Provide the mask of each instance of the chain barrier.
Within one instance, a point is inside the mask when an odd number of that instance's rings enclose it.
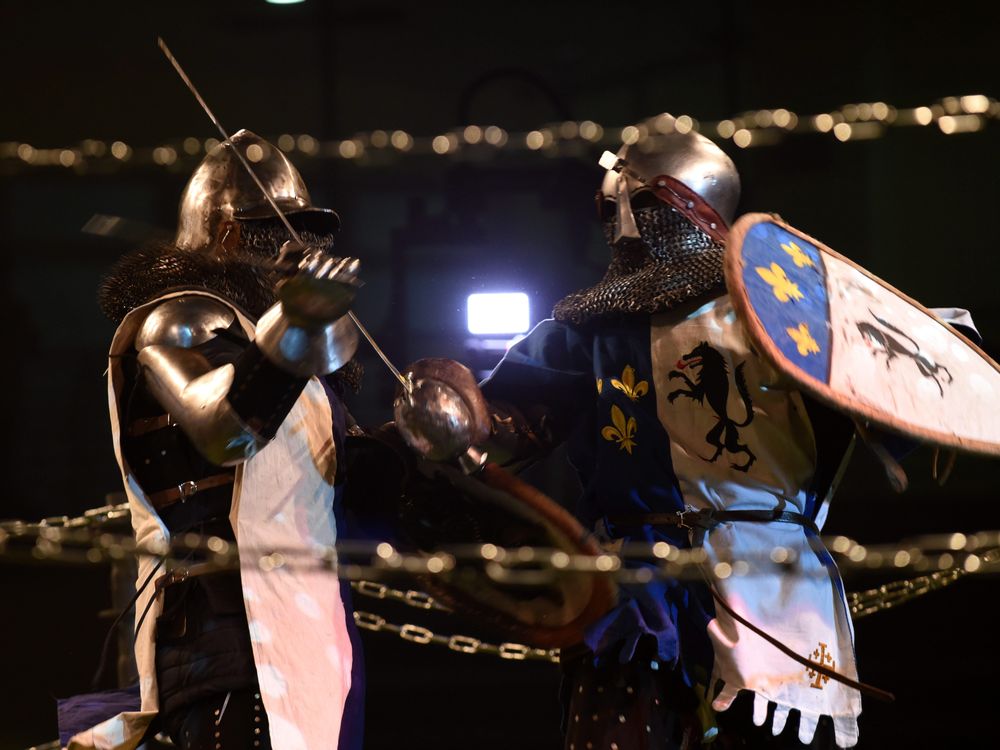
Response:
[[[430,645],[443,646],[456,653],[492,655],[508,661],[539,661],[559,663],[559,649],[541,649],[518,643],[506,642],[496,645],[470,636],[437,634],[425,627],[408,623],[400,625],[389,622],[382,616],[364,611],[355,611],[354,618],[358,627],[369,631],[393,633],[402,639],[418,645]]]

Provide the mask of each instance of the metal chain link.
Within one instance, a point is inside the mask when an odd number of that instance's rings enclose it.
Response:
[[[506,642],[499,644],[491,644],[470,636],[437,634],[425,627],[408,623],[400,625],[389,622],[382,616],[369,612],[357,610],[353,616],[358,627],[373,632],[387,632],[392,633],[409,642],[421,645],[433,645],[442,646],[456,653],[469,654],[486,654],[510,661],[542,661],[552,663],[559,663],[560,649],[541,649],[518,643]]]
[[[351,581],[352,589],[363,595],[377,599],[396,601],[415,608],[427,610],[432,609],[444,612],[452,612],[450,608],[442,604],[429,594],[418,590],[409,590],[405,591],[394,589],[384,584],[367,580]]]
[[[847,597],[852,619],[857,620],[875,613],[896,607],[904,603],[949,586],[971,572],[965,568],[956,566],[940,571],[910,579],[894,581],[866,591],[848,593]],[[1000,549],[993,549],[979,556],[983,563],[992,564],[1000,561]]]

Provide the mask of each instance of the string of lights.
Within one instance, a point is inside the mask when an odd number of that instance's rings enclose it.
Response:
[[[939,134],[952,135],[982,131],[990,121],[1000,119],[1000,102],[990,96],[976,94],[946,97],[921,107],[898,107],[882,102],[850,103],[824,113],[803,116],[787,108],[749,110],[719,121],[700,121],[686,113],[675,118],[661,115],[639,124],[620,127],[605,126],[591,120],[549,123],[529,131],[511,132],[496,125],[471,124],[434,135],[417,136],[401,129],[378,129],[335,140],[322,140],[310,134],[281,134],[273,141],[283,152],[295,155],[296,160],[309,159],[341,160],[367,166],[386,165],[397,157],[420,155],[447,157],[489,158],[502,152],[526,151],[558,156],[585,156],[594,148],[616,148],[621,144],[655,144],[657,137],[674,132],[697,131],[717,141],[731,141],[738,149],[774,145],[791,136],[813,134],[831,136],[840,142],[868,140],[884,136],[890,128],[935,126]],[[0,169],[7,173],[34,167],[61,167],[81,174],[151,166],[182,170],[219,144],[218,139],[191,136],[171,139],[154,146],[137,146],[121,140],[85,139],[74,145],[41,148],[22,141],[0,142]],[[265,158],[264,148],[254,145],[247,150],[251,163]]]

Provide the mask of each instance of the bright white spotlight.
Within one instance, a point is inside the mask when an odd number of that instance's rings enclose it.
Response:
[[[468,331],[473,334],[515,334],[527,332],[530,326],[529,301],[527,294],[519,291],[509,293],[478,293],[469,295],[467,300],[468,320]]]

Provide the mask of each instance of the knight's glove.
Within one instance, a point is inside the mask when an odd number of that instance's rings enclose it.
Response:
[[[289,274],[277,284],[278,302],[262,316],[256,328],[255,343],[270,361],[289,373],[304,377],[327,374],[340,368],[352,358],[358,346],[358,330],[347,315],[360,282],[357,276],[360,264],[357,259],[333,257],[320,250],[288,242],[283,247],[277,263]]]
[[[407,445],[421,457],[434,461],[458,461],[466,471],[473,472],[484,466],[486,455],[482,449],[490,434],[490,416],[488,406],[471,372],[455,360],[436,358],[420,359],[406,369],[407,388],[401,390],[394,403],[395,426]]]

